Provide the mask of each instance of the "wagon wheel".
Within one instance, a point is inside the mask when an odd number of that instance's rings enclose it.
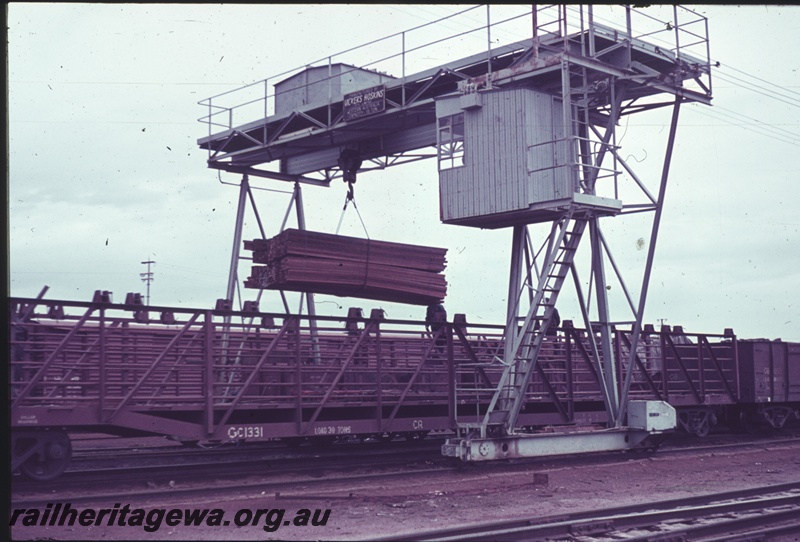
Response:
[[[704,438],[708,436],[710,429],[711,424],[708,417],[704,417],[700,423],[695,425],[693,432],[697,437]]]
[[[47,481],[55,479],[65,471],[70,461],[72,451],[70,439],[66,433],[58,431],[56,432],[44,432],[38,435],[36,446],[37,450],[24,462],[20,466],[20,471],[29,478],[38,481]]]

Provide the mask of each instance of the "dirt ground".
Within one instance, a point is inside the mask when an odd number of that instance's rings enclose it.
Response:
[[[357,485],[304,488],[301,481],[295,490],[282,492],[281,496],[257,494],[215,496],[211,491],[206,498],[165,502],[137,502],[120,494],[119,502],[150,511],[157,508],[207,508],[223,510],[229,525],[169,527],[164,521],[155,532],[147,532],[140,526],[79,526],[29,527],[18,525],[10,530],[14,540],[255,540],[368,540],[389,535],[406,535],[412,540],[415,533],[472,522],[541,516],[698,495],[800,480],[800,445],[785,443],[744,450],[706,453],[697,456],[621,454],[588,466],[568,466],[556,460],[528,461],[513,468],[468,466],[456,472],[416,475],[389,482],[382,479]],[[241,509],[285,510],[282,517],[279,512],[264,513],[256,525],[236,527],[233,520]],[[292,523],[302,508],[313,512],[330,509],[326,524],[298,526]],[[73,508],[111,508],[115,503],[99,502],[94,505],[81,503]],[[264,529],[264,525],[276,525],[272,533]],[[249,512],[240,512],[239,519],[245,519]]]

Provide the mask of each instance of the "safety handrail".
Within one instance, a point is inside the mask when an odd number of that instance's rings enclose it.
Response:
[[[330,67],[335,63],[351,65],[350,70],[365,70],[381,72],[377,68],[390,61],[400,61],[399,78],[404,81],[409,74],[407,67],[409,56],[445,42],[485,31],[487,39],[485,44],[490,54],[507,41],[510,43],[519,39],[519,30],[508,28],[523,19],[531,18],[531,24],[523,25],[529,34],[532,25],[538,35],[545,33],[560,35],[565,39],[568,31],[584,32],[588,26],[590,33],[605,27],[598,21],[610,21],[612,30],[621,27],[631,39],[651,38],[656,35],[664,45],[663,50],[669,52],[679,59],[692,52],[691,58],[699,58],[706,69],[710,69],[706,18],[683,6],[674,6],[672,20],[664,21],[641,10],[623,6],[564,6],[524,7],[526,11],[494,21],[491,15],[492,9],[508,9],[508,6],[486,6],[485,19],[475,27],[475,21],[460,21],[459,17],[469,14],[483,6],[473,6],[434,21],[361,44],[322,58],[318,60],[204,99],[196,103],[210,110],[197,121],[208,124],[210,137],[212,125],[231,130],[234,125],[234,113],[263,101],[263,116],[269,118],[270,102],[279,93],[270,93],[269,86],[270,81],[280,81],[311,67]],[[372,60],[357,67],[337,59],[372,48],[377,44],[400,39],[399,51]],[[407,46],[407,41],[421,31],[435,25],[440,29],[445,21],[468,26],[468,30],[462,30],[432,39],[427,38],[419,45]],[[634,17],[657,27],[645,32],[634,33]],[[262,92],[258,97],[242,100],[234,98],[252,89]],[[618,17],[620,8],[625,17],[622,23],[602,17],[599,12],[605,8],[609,17]],[[330,75],[315,81],[314,85],[329,81],[330,94],[330,81],[342,74]],[[697,23],[704,23],[704,33],[686,28]],[[513,32],[515,38],[497,43],[497,35],[509,35]],[[216,118],[227,113],[227,125]],[[544,30],[558,24],[557,33]],[[695,51],[703,45],[707,46],[701,55]],[[220,105],[220,101],[232,99],[229,105]],[[682,43],[680,38],[685,35],[689,41]],[[567,11],[574,13],[568,18]]]

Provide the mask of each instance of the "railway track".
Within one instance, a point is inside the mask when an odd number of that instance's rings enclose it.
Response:
[[[93,449],[79,455],[77,464],[59,479],[48,483],[34,482],[18,476],[12,480],[12,500],[18,505],[36,506],[51,501],[54,492],[63,497],[68,496],[75,502],[111,499],[123,492],[130,497],[153,498],[162,495],[174,497],[198,494],[253,491],[263,494],[276,494],[290,490],[298,496],[312,497],[324,494],[331,498],[355,498],[359,495],[323,487],[334,483],[346,487],[355,487],[365,480],[395,479],[418,474],[435,474],[462,470],[468,473],[502,470],[507,472],[530,469],[533,464],[543,469],[570,466],[597,466],[635,460],[647,460],[650,454],[632,454],[608,453],[562,457],[558,459],[516,460],[476,468],[441,456],[439,438],[422,441],[394,443],[390,446],[372,445],[335,445],[323,450],[308,447],[292,450],[285,447],[259,445],[200,450],[165,450],[159,447],[151,453],[137,454],[132,452],[113,466],[98,466],[102,450]],[[696,439],[681,439],[659,451],[657,456],[687,455],[800,444],[800,437],[788,436],[783,438],[756,439],[734,442],[729,438],[718,438],[716,442],[698,444]],[[104,461],[112,460],[116,452],[112,450]]]
[[[432,437],[424,441],[382,443],[343,443],[326,447],[310,446],[290,448],[279,442],[269,443],[226,443],[210,447],[191,447],[157,444],[146,446],[108,447],[84,447],[76,451],[67,472],[60,479],[97,476],[106,478],[132,471],[139,473],[157,472],[166,467],[174,472],[212,465],[217,468],[231,468],[238,464],[248,466],[270,465],[279,462],[287,465],[310,458],[329,460],[336,464],[339,458],[389,456],[396,452],[418,451],[439,453],[439,448],[445,439]],[[687,435],[675,435],[672,440],[660,448],[659,454],[695,453],[705,450],[718,450],[756,445],[767,446],[800,440],[800,434],[793,433],[770,438],[726,434],[701,441]],[[517,459],[507,463],[530,463],[530,459]],[[42,482],[32,482],[30,486],[35,487]]]
[[[75,502],[114,498],[123,490],[127,496],[151,497],[163,494],[189,496],[195,494],[207,494],[210,488],[218,493],[257,489],[262,493],[276,493],[287,488],[296,488],[299,481],[312,485],[329,480],[358,480],[370,478],[402,476],[410,473],[435,472],[452,468],[440,454],[440,441],[398,443],[390,447],[377,445],[355,446],[335,446],[328,450],[318,450],[311,448],[300,450],[254,448],[246,452],[231,450],[217,454],[204,454],[205,460],[194,461],[160,452],[131,458],[148,464],[132,464],[82,470],[77,466],[58,479],[47,483],[31,481],[17,475],[11,483],[14,504],[33,506],[52,500],[52,494],[67,495]],[[179,460],[152,464],[153,458]]]
[[[414,539],[434,542],[481,540],[510,541],[578,541],[585,542],[614,540],[637,541],[668,541],[719,542],[733,540],[771,540],[778,536],[800,533],[800,481],[783,484],[679,499],[554,516],[477,524],[414,534]],[[376,539],[384,542],[406,540],[403,536]]]

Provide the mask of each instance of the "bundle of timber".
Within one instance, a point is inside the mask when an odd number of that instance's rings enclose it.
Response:
[[[446,294],[446,283],[444,275],[446,249],[395,243],[320,233],[303,230],[289,229],[269,240],[245,241],[245,249],[253,251],[253,261],[265,266],[253,266],[251,275],[245,283],[245,287],[316,293],[422,305],[443,301]]]

